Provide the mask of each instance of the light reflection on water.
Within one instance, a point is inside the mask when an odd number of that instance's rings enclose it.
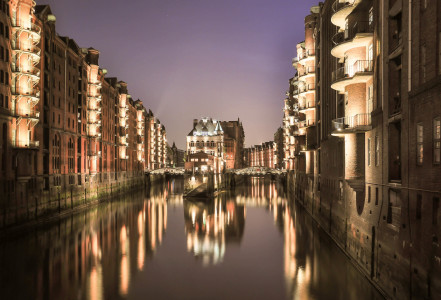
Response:
[[[282,187],[276,183],[262,178],[253,178],[233,193],[226,193],[210,202],[193,202],[182,199],[183,181],[174,180],[152,187],[149,195],[145,196],[141,193],[128,195],[123,199],[88,210],[20,237],[3,241],[0,250],[0,299],[143,299],[148,297],[155,299],[381,299],[372,287],[350,264],[341,252],[301,209],[289,205]]]

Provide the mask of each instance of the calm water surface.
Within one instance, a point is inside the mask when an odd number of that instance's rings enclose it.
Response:
[[[317,226],[305,212],[299,208],[288,205],[283,189],[276,183],[255,178],[232,193],[222,195],[210,203],[190,202],[182,198],[183,180],[174,180],[154,187],[147,196],[142,193],[130,195],[109,204],[105,204],[20,236],[1,241],[0,254],[0,299],[246,299],[382,299],[365,278],[356,271],[344,255]]]

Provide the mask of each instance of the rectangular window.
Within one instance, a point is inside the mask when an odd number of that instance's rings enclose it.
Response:
[[[367,156],[368,166],[372,165],[371,164],[371,138],[368,138],[367,149]]]
[[[422,165],[423,163],[423,150],[424,152],[423,143],[423,127],[422,123],[418,123],[417,126],[417,133],[416,131],[417,137],[417,150],[416,148],[417,154],[417,163],[418,165]]]
[[[416,218],[417,220],[421,220],[422,212],[422,196],[421,194],[417,194],[416,212]]]
[[[379,137],[377,136],[375,136],[375,165],[378,166],[379,166],[380,154],[380,148]]]
[[[436,164],[440,164],[441,158],[441,149],[440,151],[441,145],[441,120],[439,117],[434,119],[433,124],[433,148],[434,146],[433,153],[433,162]]]

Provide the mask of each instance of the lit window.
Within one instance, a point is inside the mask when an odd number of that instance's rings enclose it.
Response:
[[[417,124],[417,162],[418,165],[422,165],[423,163],[423,127],[422,123],[418,123],[420,124]]]
[[[433,159],[434,163],[439,164],[441,160],[441,120],[439,117],[434,119],[433,124],[433,144],[434,150]]]

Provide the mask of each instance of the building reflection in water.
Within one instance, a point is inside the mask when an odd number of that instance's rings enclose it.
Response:
[[[184,201],[184,208],[185,230],[187,237],[187,250],[193,253],[196,258],[201,258],[203,266],[215,265],[221,263],[224,257],[227,243],[240,243],[243,235],[245,222],[245,207],[242,205],[238,205],[232,200],[226,200],[225,194],[216,198],[211,203]]]

